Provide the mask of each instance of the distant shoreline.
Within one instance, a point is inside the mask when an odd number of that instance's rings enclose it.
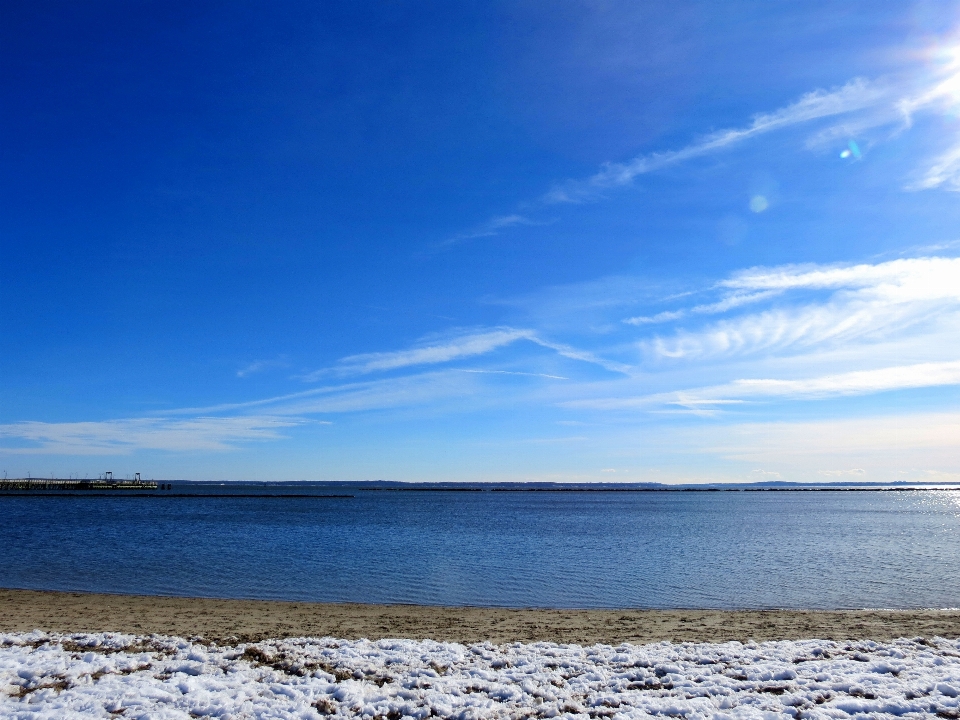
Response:
[[[532,482],[500,483],[415,483],[376,481],[264,481],[114,480],[17,478],[0,480],[0,497],[75,497],[258,498],[350,499],[368,493],[670,493],[772,493],[851,492],[918,492],[959,491],[958,483],[798,483],[779,481],[772,482],[688,485],[664,485],[649,483],[551,483]]]
[[[599,643],[706,642],[818,639],[885,641],[902,637],[960,637],[960,610],[851,610],[827,611],[767,610],[581,610],[324,603],[148,596],[0,589],[0,632],[28,632],[36,629],[52,632],[111,632],[202,637],[207,641],[231,643],[306,636],[357,639],[409,638],[470,643],[489,641],[496,643],[547,641],[588,645]]]

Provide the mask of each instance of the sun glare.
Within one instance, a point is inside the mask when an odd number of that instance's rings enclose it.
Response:
[[[930,54],[930,63],[933,67],[936,77],[941,78],[934,86],[931,95],[937,97],[941,97],[954,104],[960,104],[960,43],[941,44],[934,47]]]

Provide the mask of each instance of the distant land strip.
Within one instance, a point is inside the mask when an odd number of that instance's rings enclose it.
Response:
[[[485,483],[417,483],[374,481],[261,481],[117,480],[17,478],[0,480],[0,496],[37,496],[60,497],[80,496],[139,497],[195,497],[352,499],[356,493],[382,492],[459,493],[701,493],[736,492],[885,492],[960,491],[960,484],[939,482],[927,483],[797,483],[780,481],[736,484],[680,485],[665,485],[653,483]]]

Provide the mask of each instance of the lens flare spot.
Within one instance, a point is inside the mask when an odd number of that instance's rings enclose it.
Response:
[[[852,157],[859,160],[862,156],[861,150],[855,141],[850,140],[846,149],[845,149],[840,153],[840,157],[844,159]]]
[[[750,210],[755,213],[763,213],[769,206],[769,201],[764,195],[755,195],[750,199],[749,206]]]

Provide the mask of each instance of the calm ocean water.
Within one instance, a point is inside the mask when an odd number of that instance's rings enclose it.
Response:
[[[353,498],[213,497],[0,497],[0,587],[222,597],[525,607],[759,608],[960,607],[960,492],[463,492],[350,490]]]

